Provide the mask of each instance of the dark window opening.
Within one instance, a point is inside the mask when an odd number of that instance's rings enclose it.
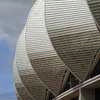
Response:
[[[100,100],[100,88],[96,88],[95,91],[95,100]]]
[[[52,100],[55,96],[51,93],[49,93],[49,99],[47,100]]]
[[[66,82],[65,86],[63,87],[63,91],[61,92],[63,92],[79,84],[79,80],[77,79],[70,73],[67,81]]]
[[[95,67],[93,71],[90,75],[90,78],[100,74],[100,58],[99,60]]]
[[[52,100],[52,99],[56,97],[49,91],[48,90],[47,88],[46,91],[45,100]]]
[[[70,100],[79,100],[79,97],[78,96],[76,97]]]

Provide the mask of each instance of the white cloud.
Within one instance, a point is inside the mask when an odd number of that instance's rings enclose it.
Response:
[[[19,35],[21,31],[24,26],[26,19],[26,17],[30,8],[31,8],[32,4],[31,0],[0,0],[0,42],[3,38],[4,39],[8,42],[8,44],[12,46],[15,45],[16,41],[17,40]]]
[[[0,33],[0,40],[5,39],[3,38],[8,38],[8,34],[6,34],[1,28]]]

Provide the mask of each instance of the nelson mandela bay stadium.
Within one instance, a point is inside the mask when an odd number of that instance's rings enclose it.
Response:
[[[16,90],[17,99],[20,100],[100,100],[100,0],[35,0],[31,9],[25,26],[21,34],[17,43],[13,69],[14,75],[14,79]]]

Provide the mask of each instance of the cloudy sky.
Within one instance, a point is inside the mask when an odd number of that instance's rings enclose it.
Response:
[[[19,36],[21,31],[23,28],[26,21],[27,16],[32,5],[32,1],[30,0],[0,0],[0,100],[16,100],[15,92],[14,91],[13,76],[12,69],[13,59],[15,50],[16,42]]]

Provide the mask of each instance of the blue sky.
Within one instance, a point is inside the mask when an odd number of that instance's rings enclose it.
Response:
[[[26,21],[27,16],[30,9],[32,5],[32,1],[30,0],[0,0],[0,100],[16,100],[15,91],[14,92],[13,75],[12,71],[13,63],[14,54],[15,52],[16,42],[21,32],[21,31],[23,28]]]

